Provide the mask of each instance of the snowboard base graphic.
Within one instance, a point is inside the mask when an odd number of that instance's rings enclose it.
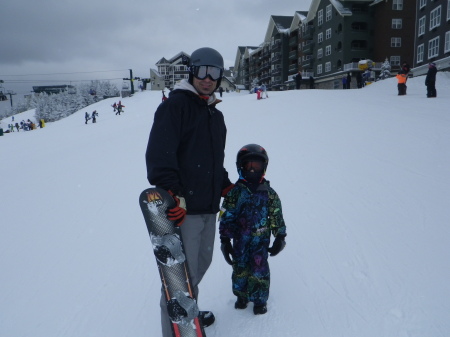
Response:
[[[196,295],[191,287],[187,263],[185,256],[180,230],[173,222],[167,219],[166,211],[171,208],[175,207],[175,202],[168,192],[159,188],[150,188],[145,190],[140,194],[139,202],[147,227],[154,252],[161,280],[167,303],[168,314],[172,322],[171,326],[174,337],[206,337],[204,330],[198,317],[199,313],[196,301]]]

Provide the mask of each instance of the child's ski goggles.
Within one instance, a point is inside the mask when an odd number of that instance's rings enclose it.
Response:
[[[262,161],[258,160],[254,161],[247,161],[243,163],[243,167],[245,171],[251,171],[258,172],[262,172],[264,168],[264,164]]]
[[[209,76],[211,80],[216,81],[222,77],[222,69],[214,66],[193,66],[192,72],[193,72],[194,77],[195,77],[200,80],[204,80],[205,79]]]

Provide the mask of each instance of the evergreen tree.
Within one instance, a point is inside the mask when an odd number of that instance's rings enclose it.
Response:
[[[103,96],[111,96],[118,95],[119,91],[116,86],[112,85],[108,82],[92,81],[89,83],[78,85],[75,90],[66,90],[56,94],[49,95],[45,93],[41,93],[32,99],[33,104],[36,109],[35,113],[35,117],[38,121],[41,118],[48,122],[56,121],[66,117],[98,101],[103,99]]]
[[[386,58],[384,63],[382,64],[379,79],[383,80],[384,79],[389,78],[391,75],[391,71],[390,73],[391,67],[390,62],[389,62],[387,58]]]

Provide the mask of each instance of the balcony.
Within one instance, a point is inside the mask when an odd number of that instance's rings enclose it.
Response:
[[[282,42],[281,39],[277,39],[279,40],[275,40],[271,45],[271,49],[272,51],[281,49]]]
[[[289,52],[289,59],[296,59],[298,57],[298,53],[297,50],[293,50]]]
[[[271,61],[273,62],[280,61],[282,59],[282,55],[281,52],[276,52]]]
[[[297,73],[299,68],[298,65],[299,64],[291,64],[289,67],[289,73]]]
[[[314,34],[315,28],[311,26],[307,26],[307,27],[302,33],[302,38],[306,40],[309,40],[314,38]]]
[[[311,58],[306,59],[302,61],[302,67],[305,68],[312,68],[314,64],[315,60],[312,56]]]
[[[282,71],[282,68],[281,67],[279,68],[274,69],[271,71],[271,75],[273,76],[280,75]]]
[[[291,37],[289,40],[289,45],[290,47],[297,46],[298,42],[298,40],[296,36],[295,37]]]
[[[313,52],[313,48],[314,50],[315,43],[311,42],[309,43],[304,45],[302,49],[303,54],[312,54]]]

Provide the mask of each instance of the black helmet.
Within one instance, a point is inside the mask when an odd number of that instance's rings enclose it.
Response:
[[[258,159],[262,160],[264,165],[263,167],[263,171],[265,174],[269,160],[266,150],[261,146],[257,144],[249,144],[244,146],[238,151],[236,160],[236,164],[238,172],[242,171],[243,165],[245,162],[251,159]]]
[[[193,52],[190,58],[188,63],[189,69],[189,83],[193,84],[193,75],[195,67],[202,66],[213,66],[221,69],[223,74],[224,67],[224,63],[223,58],[220,53],[216,50],[212,48],[207,47],[203,47],[198,49]],[[221,78],[217,80],[216,90],[220,86]]]

